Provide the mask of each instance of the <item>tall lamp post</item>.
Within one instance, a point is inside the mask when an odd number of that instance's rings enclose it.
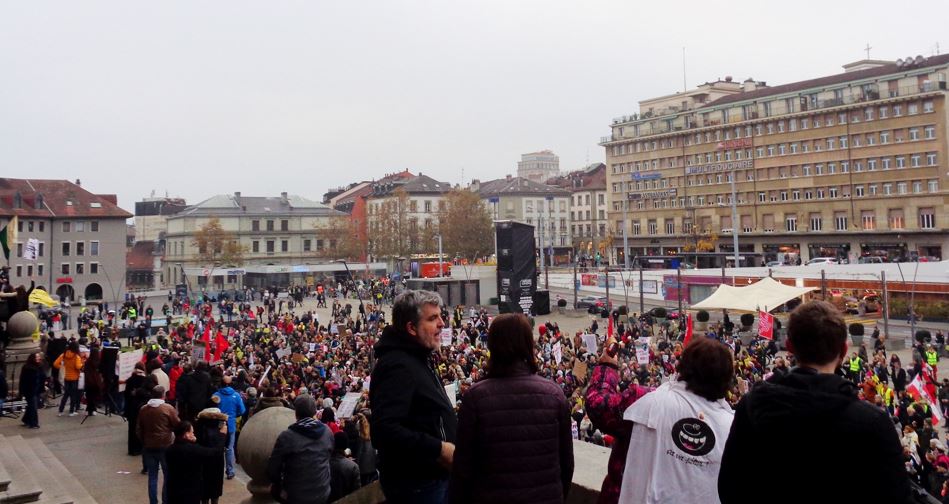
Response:
[[[353,275],[345,259],[339,259],[332,262],[343,264],[351,281],[352,282],[358,298],[360,306],[360,313],[365,315],[365,310],[362,299],[361,294],[358,288],[355,283]],[[354,332],[352,344],[353,346],[353,351],[356,352],[356,336]],[[370,351],[370,363],[372,359],[371,348]]]

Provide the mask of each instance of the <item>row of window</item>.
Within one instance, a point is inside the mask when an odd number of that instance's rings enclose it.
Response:
[[[936,139],[936,129],[935,124],[896,130],[888,130],[844,136],[758,146],[754,149],[755,158],[761,159],[771,157],[827,151],[839,149],[870,147],[880,145]],[[751,148],[734,150],[722,150],[691,155],[613,164],[612,166],[613,174],[619,174],[679,167],[684,162],[685,166],[691,166],[748,159],[753,159]]]
[[[327,240],[321,239],[302,239],[302,252],[309,252],[313,251],[314,240],[316,246],[315,251],[325,251],[328,244],[329,249],[336,249],[337,243],[337,239],[331,239]],[[264,240],[264,252],[268,254],[272,254],[276,252],[277,240]],[[261,253],[261,240],[253,240],[251,243],[251,252],[256,253]],[[280,252],[283,253],[289,252],[289,240],[280,240]]]
[[[396,211],[398,205],[398,201],[385,201],[381,203],[374,203],[369,206],[370,214],[378,214],[384,212],[391,212]],[[409,206],[408,211],[412,213],[418,213],[418,200],[409,200],[408,202]],[[431,213],[433,206],[433,200],[424,200],[423,205],[424,213]],[[446,204],[445,200],[438,200],[437,205],[438,211],[442,212],[446,210]]]
[[[268,219],[264,221],[266,231],[276,231],[275,227],[276,221]],[[261,220],[251,220],[251,227],[252,231],[261,231]],[[289,231],[289,221],[285,219],[280,220],[280,231]]]
[[[591,203],[591,194],[576,194],[572,200],[572,204],[579,206],[580,205],[585,205],[589,206]],[[605,195],[601,194],[597,194],[597,205],[605,205]],[[616,173],[615,168],[614,164],[614,173]]]
[[[841,174],[849,173],[851,169],[851,161],[833,162],[760,168],[755,170],[736,170],[735,173],[739,181],[744,180],[750,182],[755,180],[756,174],[759,181]],[[704,174],[681,177],[670,177],[657,180],[617,182],[612,183],[612,192],[617,193],[641,190],[676,188],[686,181],[689,186],[697,186],[721,184],[731,184],[732,173],[723,172],[714,174]],[[857,159],[852,161],[854,173],[868,172],[939,166],[938,154],[933,152],[887,157]]]
[[[72,255],[79,256],[85,256],[87,251],[87,242],[81,241],[71,242],[65,241],[60,245],[62,246],[61,253],[64,258]],[[100,241],[88,241],[88,256],[98,256],[100,253]],[[16,257],[23,257],[24,243],[16,242]],[[45,242],[40,241],[37,252],[38,257],[45,257]]]
[[[91,221],[61,221],[61,228],[62,232],[99,232],[99,221],[95,220]],[[41,233],[45,232],[45,228],[46,222],[42,220],[18,220],[18,232],[37,232]]]
[[[721,129],[659,140],[642,141],[612,146],[611,151],[613,156],[675,148],[694,145],[767,135],[826,127],[831,127],[839,124],[856,123],[863,121],[881,120],[906,115],[934,112],[934,102],[929,100],[882,105],[877,107],[867,107],[862,110],[856,110],[812,115],[808,116]],[[750,111],[744,111],[743,120],[754,119],[754,114]],[[766,109],[771,104],[765,103]]]
[[[825,216],[819,212],[813,212],[808,215],[808,227],[798,226],[798,214],[784,214],[783,231],[788,232],[808,231],[815,232],[828,230],[841,231],[849,231],[849,212],[837,211],[825,228]],[[663,229],[665,234],[671,235],[676,234],[676,219],[668,218],[663,220],[661,229],[659,219],[647,219],[646,224],[646,232],[650,235],[659,234],[659,230]],[[908,229],[904,208],[888,209],[886,217],[887,229],[894,230]],[[917,209],[916,229],[936,229],[935,209],[931,207]],[[884,229],[878,224],[875,210],[860,210],[859,230],[871,230]],[[775,214],[763,214],[760,228],[764,233],[775,232]],[[727,233],[733,232],[732,218],[724,215],[720,220],[719,232]],[[754,232],[752,217],[748,215],[741,215],[741,231],[747,233]],[[632,220],[631,225],[632,236],[642,235],[642,220]],[[711,231],[713,226],[711,217],[703,217],[698,229]],[[684,220],[679,227],[680,231],[685,234],[692,233],[693,227],[691,220]],[[618,229],[623,229],[623,221],[619,220],[616,224]]]
[[[571,211],[570,214],[570,220],[591,220],[591,216],[593,215],[589,209],[584,212],[580,211],[575,212]],[[597,211],[597,218],[601,220],[606,218],[605,214],[605,210],[601,209]],[[600,195],[601,197],[604,195]]]
[[[36,275],[41,278],[45,272],[45,264],[28,264],[26,265],[16,265],[15,270],[17,277],[23,277],[24,271],[28,278],[34,276],[34,266]],[[61,263],[60,271],[62,275],[80,275],[87,274],[86,263],[78,262],[80,263]],[[94,275],[99,274],[100,264],[97,262],[90,262],[88,265],[88,274]]]

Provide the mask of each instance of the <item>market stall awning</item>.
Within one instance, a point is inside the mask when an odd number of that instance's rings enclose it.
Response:
[[[692,309],[715,310],[723,309],[748,312],[755,312],[759,310],[772,310],[795,298],[799,297],[816,289],[811,287],[797,287],[785,285],[770,277],[766,277],[756,283],[742,287],[738,287],[722,284],[718,288],[713,294],[704,300],[691,306]]]

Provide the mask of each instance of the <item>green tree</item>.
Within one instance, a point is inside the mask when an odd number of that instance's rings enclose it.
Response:
[[[213,218],[195,232],[192,243],[198,250],[198,260],[201,264],[211,267],[220,266],[233,267],[243,265],[245,248],[240,246],[236,236],[231,232],[224,230],[218,218]]]
[[[477,193],[463,189],[454,189],[446,195],[446,202],[445,209],[439,216],[439,227],[443,241],[443,252],[449,257],[457,257],[464,258],[473,263],[477,258],[491,254],[494,248],[493,233],[493,226],[490,214],[484,202]]]

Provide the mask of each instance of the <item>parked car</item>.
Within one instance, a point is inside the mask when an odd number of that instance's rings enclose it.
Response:
[[[783,262],[779,261],[768,261],[766,264],[767,267],[774,267],[783,266],[784,264]]]
[[[817,265],[835,265],[839,263],[838,259],[833,257],[817,257],[819,258],[814,258],[810,260],[805,263],[806,266]]]
[[[590,313],[596,313],[607,307],[607,298],[604,296],[585,296],[578,299],[577,306],[578,309],[586,309]],[[610,301],[609,305],[609,309],[612,309],[613,304]]]
[[[886,262],[885,258],[878,256],[863,256],[858,259],[858,264],[881,264]]]

